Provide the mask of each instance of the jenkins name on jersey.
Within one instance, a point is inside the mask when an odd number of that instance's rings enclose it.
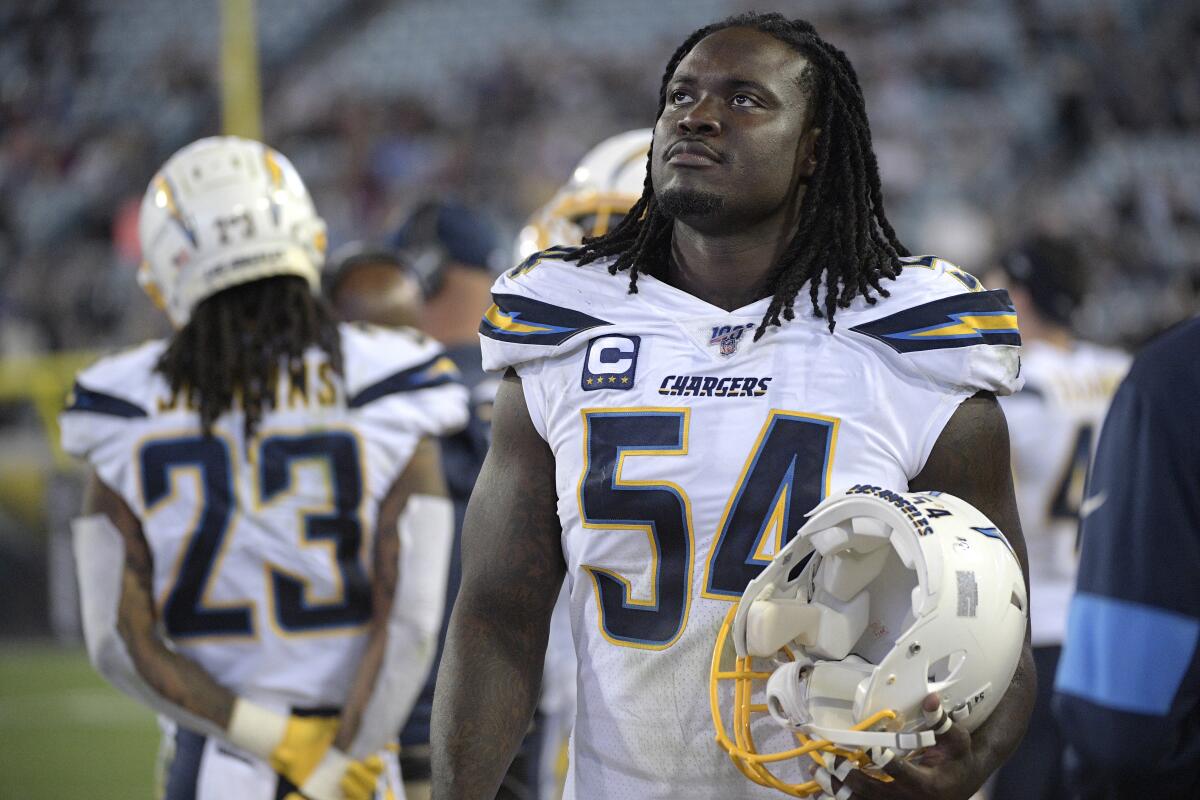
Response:
[[[633,295],[624,277],[609,275],[607,259],[579,267],[551,248],[500,277],[481,327],[485,369],[517,371],[534,426],[553,451],[574,640],[579,662],[579,697],[566,796],[583,798],[776,797],[746,780],[716,746],[708,710],[708,667],[720,620],[747,584],[802,524],[804,515],[830,492],[859,482],[905,491],[960,402],[982,390],[1008,395],[1019,387],[1019,336],[1015,312],[1005,291],[986,291],[973,276],[936,257],[912,258],[874,306],[859,298],[838,313],[836,332],[806,310],[754,342],[769,297],[729,313],[643,273]],[[907,609],[872,609],[872,624],[902,625]]]
[[[365,645],[371,591],[366,571],[379,503],[406,466],[421,438],[454,431],[466,422],[466,393],[439,345],[415,332],[344,324],[340,326],[345,380],[336,375],[319,349],[309,350],[302,370],[281,369],[275,380],[277,407],[267,411],[252,439],[245,440],[243,412],[227,412],[218,419],[210,436],[202,435],[197,412],[175,395],[154,367],[167,342],[155,340],[98,362],[80,374],[61,422],[64,450],[87,459],[103,481],[120,495],[139,519],[153,557],[153,591],[165,631],[176,648],[237,694],[277,708],[341,706]]]

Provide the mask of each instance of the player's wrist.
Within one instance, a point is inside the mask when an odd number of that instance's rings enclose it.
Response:
[[[312,773],[300,788],[303,795],[312,800],[340,800],[343,796],[341,782],[354,761],[346,753],[335,747],[330,747]]]
[[[273,754],[284,740],[290,716],[272,710],[242,698],[238,698],[234,704],[227,730],[227,737],[230,743],[264,760],[270,759]]]

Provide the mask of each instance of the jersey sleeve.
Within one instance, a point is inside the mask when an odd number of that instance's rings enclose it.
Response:
[[[893,296],[856,314],[849,331],[871,343],[883,357],[894,363],[897,368],[951,391],[968,396],[982,390],[1005,396],[1020,390],[1020,336],[1016,311],[1005,290],[987,291],[976,278],[942,259],[933,256],[907,259],[898,281],[886,286]]]
[[[130,488],[134,482],[128,444],[140,435],[150,417],[154,377],[153,367],[162,351],[164,343],[155,341],[113,356],[103,358],[79,373],[60,418],[61,442],[64,451],[87,461],[106,484],[130,500]]]
[[[537,254],[497,279],[492,290],[493,303],[484,314],[479,327],[485,371],[500,371],[511,367],[520,375],[539,361],[573,347],[583,340],[580,333],[611,324],[605,317],[604,308],[610,299],[608,291],[596,291],[596,282],[586,279],[593,270],[561,260],[567,249],[557,248]]]
[[[598,266],[581,267],[563,260],[570,248],[552,248],[536,254],[498,279],[492,289],[493,303],[484,314],[479,327],[484,369],[490,371],[513,369],[522,380],[522,387],[532,424],[543,438],[547,437],[546,417],[549,401],[539,377],[548,358],[565,354],[584,344],[591,337],[581,336],[584,332],[610,325],[605,309],[616,298],[612,290],[623,281],[590,281]]]
[[[420,436],[441,436],[456,432],[466,424],[468,413],[468,398],[458,368],[436,341],[415,331],[386,329],[368,326],[348,326],[344,331],[346,366],[347,406],[362,419],[373,419]]]

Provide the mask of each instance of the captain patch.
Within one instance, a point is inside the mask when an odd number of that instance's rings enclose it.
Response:
[[[608,335],[592,339],[588,345],[581,378],[581,388],[586,391],[593,391],[603,389],[614,389],[627,390],[633,388],[640,341],[640,336]]]

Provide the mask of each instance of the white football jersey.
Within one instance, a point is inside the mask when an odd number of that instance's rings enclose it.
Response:
[[[578,707],[566,796],[582,798],[682,798],[777,797],[745,779],[716,745],[708,700],[709,664],[720,621],[747,584],[802,524],[804,515],[829,492],[863,482],[903,491],[922,468],[939,434],[962,400],[983,389],[1005,395],[1019,387],[1016,315],[1004,291],[988,292],[970,275],[935,257],[914,258],[874,306],[860,299],[838,312],[836,333],[807,310],[808,293],[801,291],[796,319],[752,341],[770,299],[728,313],[648,275],[639,276],[638,293],[629,295],[627,275],[609,275],[606,261],[581,267],[548,250],[501,277],[481,326],[485,368],[519,373],[533,424],[554,452],[559,513],[578,661]]]
[[[1024,345],[1022,359],[1023,390],[1001,402],[1008,419],[1018,506],[1029,557],[1031,638],[1034,645],[1061,645],[1064,635],[1068,606],[1076,581],[1079,517],[1103,499],[1083,497],[1091,456],[1110,400],[1129,367],[1130,357],[1120,351],[1081,342],[1066,350],[1038,340]]]
[[[156,340],[98,362],[79,375],[61,425],[64,450],[87,459],[105,483],[120,495],[140,520],[153,557],[153,589],[163,629],[175,648],[238,694],[274,706],[335,707],[343,704],[364,648],[371,607],[368,567],[380,501],[407,465],[420,439],[456,430],[467,421],[466,392],[440,346],[416,332],[342,324],[343,381],[317,348],[308,352],[303,371],[279,370],[276,409],[266,412],[252,440],[244,439],[242,411],[227,412],[219,418],[210,437],[202,436],[198,414],[172,393],[155,366],[167,343]]]

